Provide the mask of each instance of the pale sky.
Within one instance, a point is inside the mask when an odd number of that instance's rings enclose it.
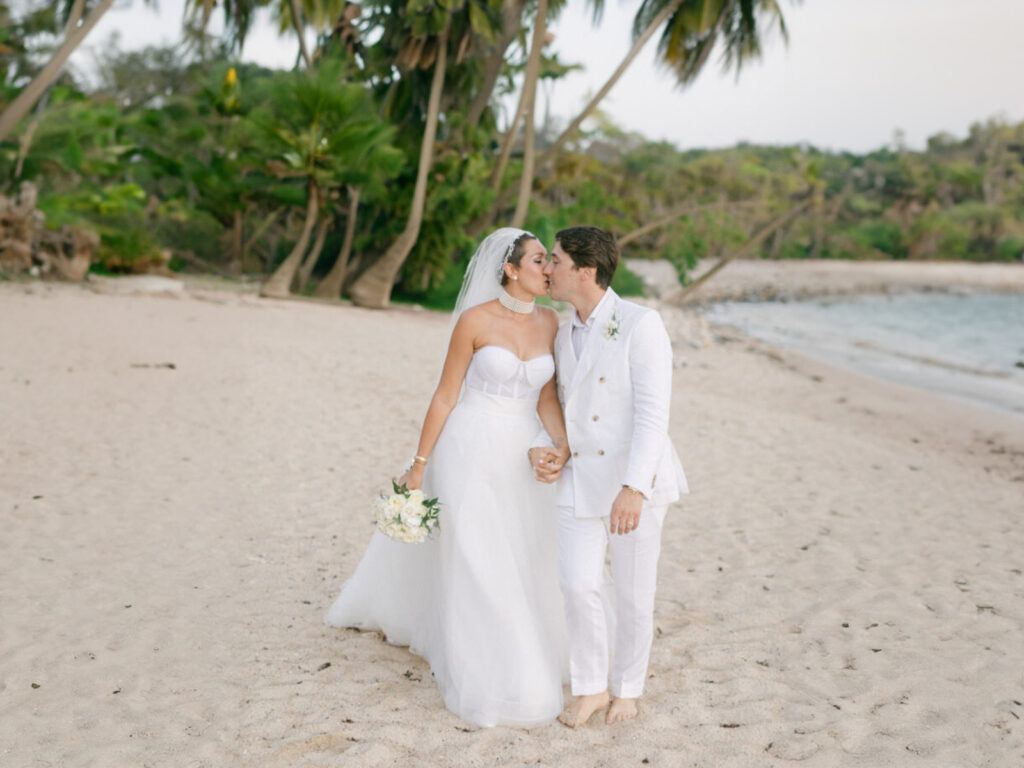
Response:
[[[651,138],[669,140],[681,148],[730,146],[741,140],[768,145],[808,142],[822,148],[866,151],[889,143],[897,129],[904,131],[908,146],[922,149],[928,136],[944,131],[963,137],[970,123],[996,116],[1014,122],[1024,121],[1024,42],[1024,0],[805,0],[802,4],[781,0],[791,37],[788,48],[777,35],[766,41],[764,59],[745,68],[739,77],[721,74],[717,61],[711,61],[692,87],[679,90],[670,74],[655,65],[655,37],[601,105],[617,124]],[[585,71],[571,75],[551,88],[551,109],[554,117],[568,120],[613,71],[629,47],[633,3],[608,2],[601,26],[594,28],[581,0],[569,0],[568,7],[550,29],[556,36],[550,49],[558,52],[561,61],[584,64]],[[162,0],[158,11],[137,2],[112,9],[85,41],[84,48],[101,47],[112,30],[120,30],[122,48],[179,40],[183,0]],[[267,17],[263,17],[248,41],[242,57],[272,66],[291,67],[298,48],[294,38],[278,37]],[[72,60],[88,67],[89,53],[83,50]]]

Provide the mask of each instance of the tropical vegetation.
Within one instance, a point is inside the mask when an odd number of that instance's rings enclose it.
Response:
[[[978,123],[967,137],[934,136],[925,151],[909,151],[898,142],[867,154],[822,151],[808,146],[685,150],[623,131],[600,108],[601,100],[647,41],[658,36],[658,56],[684,85],[698,76],[713,51],[737,72],[759,53],[766,36],[786,33],[780,5],[768,0],[643,0],[636,10],[633,49],[585,109],[564,126],[537,123],[538,82],[563,76],[574,66],[558,60],[545,28],[564,6],[562,0],[410,0],[404,3],[295,0],[271,5],[283,31],[304,41],[294,70],[275,71],[237,60],[260,2],[193,0],[186,6],[186,45],[130,51],[108,46],[88,80],[60,66],[89,30],[84,25],[110,6],[102,1],[16,6],[0,0],[0,194],[11,197],[31,183],[47,228],[83,227],[99,237],[93,270],[112,272],[185,269],[258,278],[267,297],[308,292],[379,308],[393,296],[443,306],[452,299],[471,248],[489,227],[507,223],[528,227],[547,242],[569,223],[591,222],[614,230],[631,257],[671,259],[683,281],[697,258],[732,254],[768,258],[937,259],[1013,260],[1024,252],[1024,124]],[[219,40],[206,32],[214,13],[223,14],[225,33]],[[517,109],[502,122],[501,98],[512,97]],[[624,271],[620,288],[637,289]],[[601,1],[590,4],[599,20]]]

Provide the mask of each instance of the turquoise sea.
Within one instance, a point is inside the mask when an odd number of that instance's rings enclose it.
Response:
[[[794,302],[742,302],[715,304],[706,311],[709,321],[734,326],[753,337],[788,348],[838,366],[907,385],[916,386],[1024,417],[1024,295],[918,293],[897,295],[831,298]]]

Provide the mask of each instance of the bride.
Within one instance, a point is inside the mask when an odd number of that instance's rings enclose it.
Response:
[[[535,306],[534,298],[546,294],[546,250],[530,232],[504,227],[486,237],[469,264],[453,317],[453,328],[440,379],[427,411],[413,465],[398,482],[440,499],[439,533],[423,544],[401,544],[376,531],[363,558],[324,620],[332,626],[382,630],[389,642],[405,646],[428,661],[447,707],[466,721],[482,726],[505,725],[527,727],[553,720],[562,710],[562,680],[567,667],[567,645],[557,570],[557,518],[553,485],[536,482],[527,452],[542,426],[553,439],[561,465],[568,457],[566,431],[555,388],[553,346],[558,323],[555,311]]]

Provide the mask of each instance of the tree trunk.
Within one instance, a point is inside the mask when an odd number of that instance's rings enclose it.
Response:
[[[288,257],[282,262],[263,286],[260,292],[261,296],[272,298],[287,298],[290,294],[290,288],[303,255],[306,251],[312,230],[318,218],[318,196],[315,184],[311,181],[309,186],[306,216],[301,235]]]
[[[781,250],[784,244],[786,231],[783,227],[776,230],[776,231],[772,239],[772,243],[770,251],[769,258],[773,260],[777,260],[780,258]]]
[[[76,28],[81,18],[84,8],[85,0],[75,0],[69,13],[68,20],[65,26],[64,33],[65,39]]]
[[[490,182],[493,192],[497,195],[500,191],[503,178],[511,153],[512,146],[520,123],[527,109],[527,90],[525,82],[524,84],[512,122],[504,136],[498,160],[492,171]],[[497,207],[497,198],[489,217],[492,219]]]
[[[300,53],[306,65],[307,71],[313,71],[313,63],[304,38],[304,24],[302,15],[298,0],[289,0],[292,23],[297,35],[298,39]]]
[[[489,103],[498,79],[504,66],[505,52],[518,33],[521,23],[520,19],[525,6],[525,0],[506,0],[503,7],[503,21],[502,30],[494,47],[493,55],[488,58],[485,64],[483,82],[467,114],[466,124],[470,127],[475,127]]]
[[[682,302],[715,274],[725,267],[731,261],[751,251],[762,243],[768,237],[798,215],[812,204],[813,199],[807,199],[772,221],[734,252],[725,256],[707,272],[695,281],[685,287],[677,300]]]
[[[524,158],[517,203],[511,226],[521,228],[525,223],[534,174],[535,144],[535,109],[537,85],[540,68],[541,55],[546,35],[546,18],[548,10],[548,0],[539,0],[537,10],[530,51],[524,79],[524,97],[527,102],[524,142]]]
[[[229,274],[238,275],[242,273],[244,238],[243,226],[244,222],[244,213],[240,208],[234,212],[233,217],[231,259],[228,269]]]
[[[427,177],[432,164],[434,145],[446,68],[448,35],[450,24],[450,16],[439,38],[438,46],[419,161],[418,171],[408,220],[404,230],[384,254],[354,282],[350,290],[350,296],[356,305],[374,308],[385,308],[388,304],[395,279],[402,265],[415,245],[421,227],[426,195]]]
[[[47,64],[28,85],[7,106],[0,115],[0,142],[4,139],[31,110],[33,106],[51,84],[55,81],[68,58],[112,5],[115,0],[100,0],[80,25],[73,29],[68,29],[63,41]],[[71,21],[76,20],[76,15],[81,13],[80,4],[76,2],[72,9]]]
[[[653,35],[681,5],[684,0],[675,0],[665,7],[637,39],[619,66],[598,92],[541,157],[537,164],[537,170],[541,170],[551,163],[554,158],[566,143],[575,133],[584,120],[588,117],[616,83],[648,41]]]
[[[819,259],[823,249],[825,238],[824,208],[825,204],[823,192],[819,190],[815,192],[813,200],[813,223],[812,240],[809,257],[813,259]]]
[[[817,214],[815,229],[815,240],[813,258],[820,258],[824,248],[829,241],[829,236],[845,202],[846,198],[850,191],[848,184],[835,198],[830,209],[824,191],[821,192],[821,202]]]
[[[349,204],[344,240],[335,262],[328,274],[321,281],[313,294],[319,297],[336,299],[340,298],[343,284],[346,276],[356,226],[361,188],[348,186]]]
[[[519,182],[519,188],[516,207],[509,226],[522,228],[527,217],[530,194],[532,190],[532,182],[534,174],[535,141],[534,120],[534,102],[535,94],[531,94],[531,102],[527,110],[524,134],[524,153],[522,170]]]
[[[326,237],[328,231],[332,222],[332,216],[325,216],[319,223],[317,234],[312,247],[309,253],[305,258],[298,270],[297,285],[297,290],[301,292],[306,288],[313,270],[321,254]]]
[[[277,208],[267,215],[249,238],[244,244],[242,250],[242,269],[244,273],[250,262],[250,253],[255,245],[273,223],[281,214],[283,208]],[[262,272],[262,264],[260,268]]]
[[[43,92],[34,106],[35,114],[21,137],[14,175],[14,179],[20,179],[23,170],[23,166],[36,131],[45,113],[46,105],[48,101],[50,85]],[[65,40],[78,25],[84,8],[85,0],[74,0],[63,33]]]
[[[654,33],[678,8],[684,0],[675,0],[660,13],[636,41],[619,66],[597,94],[545,152],[535,164],[534,173],[543,169],[552,162],[564,145],[575,133],[581,124],[594,110],[600,102],[617,82]],[[467,233],[474,237],[493,222],[495,218],[504,207],[508,198],[509,190],[500,190],[500,178],[495,184],[495,178],[499,170],[504,173],[504,162],[507,158],[501,157],[492,177],[492,187],[495,191],[495,198],[490,211],[480,216],[467,226]],[[508,142],[515,135],[513,130],[511,137],[507,137]]]
[[[35,106],[35,114],[24,132],[19,143],[19,149],[14,174],[14,179],[20,179],[23,169],[24,162],[27,157],[35,133],[45,113],[45,109],[48,98],[48,91],[44,93]]]
[[[502,181],[521,120],[532,110],[532,98],[531,93],[535,91],[537,77],[539,73],[540,57],[543,46],[546,24],[547,0],[539,0],[543,7],[539,3],[523,86],[511,124],[504,136],[498,161],[493,169],[490,181],[492,188],[496,195],[500,192]],[[491,220],[496,212],[496,206],[490,215]]]

